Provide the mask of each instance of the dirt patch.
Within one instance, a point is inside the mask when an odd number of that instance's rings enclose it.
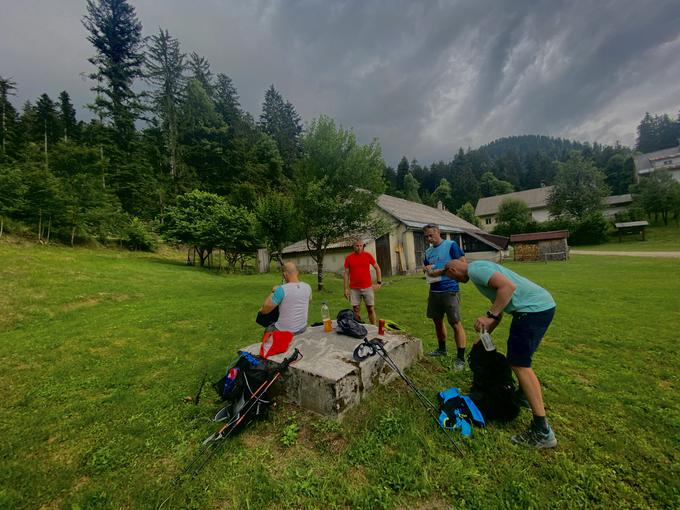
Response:
[[[110,302],[119,303],[130,299],[130,295],[122,293],[123,294],[114,294],[101,292],[94,296],[88,296],[72,302],[64,304],[60,306],[60,311],[64,312],[68,312],[84,308],[94,307],[103,302]]]

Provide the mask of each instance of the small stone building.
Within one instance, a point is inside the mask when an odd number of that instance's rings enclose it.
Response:
[[[519,261],[537,261],[560,260],[568,260],[569,252],[569,247],[567,241],[569,232],[565,230],[540,232],[532,233],[518,234],[510,236],[510,243],[514,249],[514,260]]]

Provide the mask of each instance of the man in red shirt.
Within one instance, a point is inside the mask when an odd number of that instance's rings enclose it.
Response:
[[[360,240],[355,240],[353,244],[353,252],[346,257],[344,264],[345,269],[344,274],[344,294],[346,299],[350,300],[356,320],[361,322],[360,311],[361,300],[363,296],[369,319],[372,324],[377,324],[374,303],[375,299],[374,294],[374,289],[380,288],[381,282],[381,270],[371,253],[364,251],[365,244]],[[374,267],[376,274],[376,286],[372,286],[370,266]]]

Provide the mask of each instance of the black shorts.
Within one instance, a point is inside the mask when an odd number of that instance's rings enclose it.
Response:
[[[555,307],[545,311],[530,313],[524,313],[520,312],[514,313],[510,329],[507,345],[507,357],[508,361],[511,366],[525,367],[531,367],[533,353],[536,351],[555,314]]]
[[[451,324],[460,321],[460,298],[458,292],[430,292],[428,298],[427,317],[436,320],[442,320],[445,314]]]

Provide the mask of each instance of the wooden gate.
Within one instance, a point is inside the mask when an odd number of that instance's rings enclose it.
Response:
[[[376,248],[376,260],[381,269],[382,277],[392,276],[391,254],[389,236],[390,235],[385,235],[375,240]]]

